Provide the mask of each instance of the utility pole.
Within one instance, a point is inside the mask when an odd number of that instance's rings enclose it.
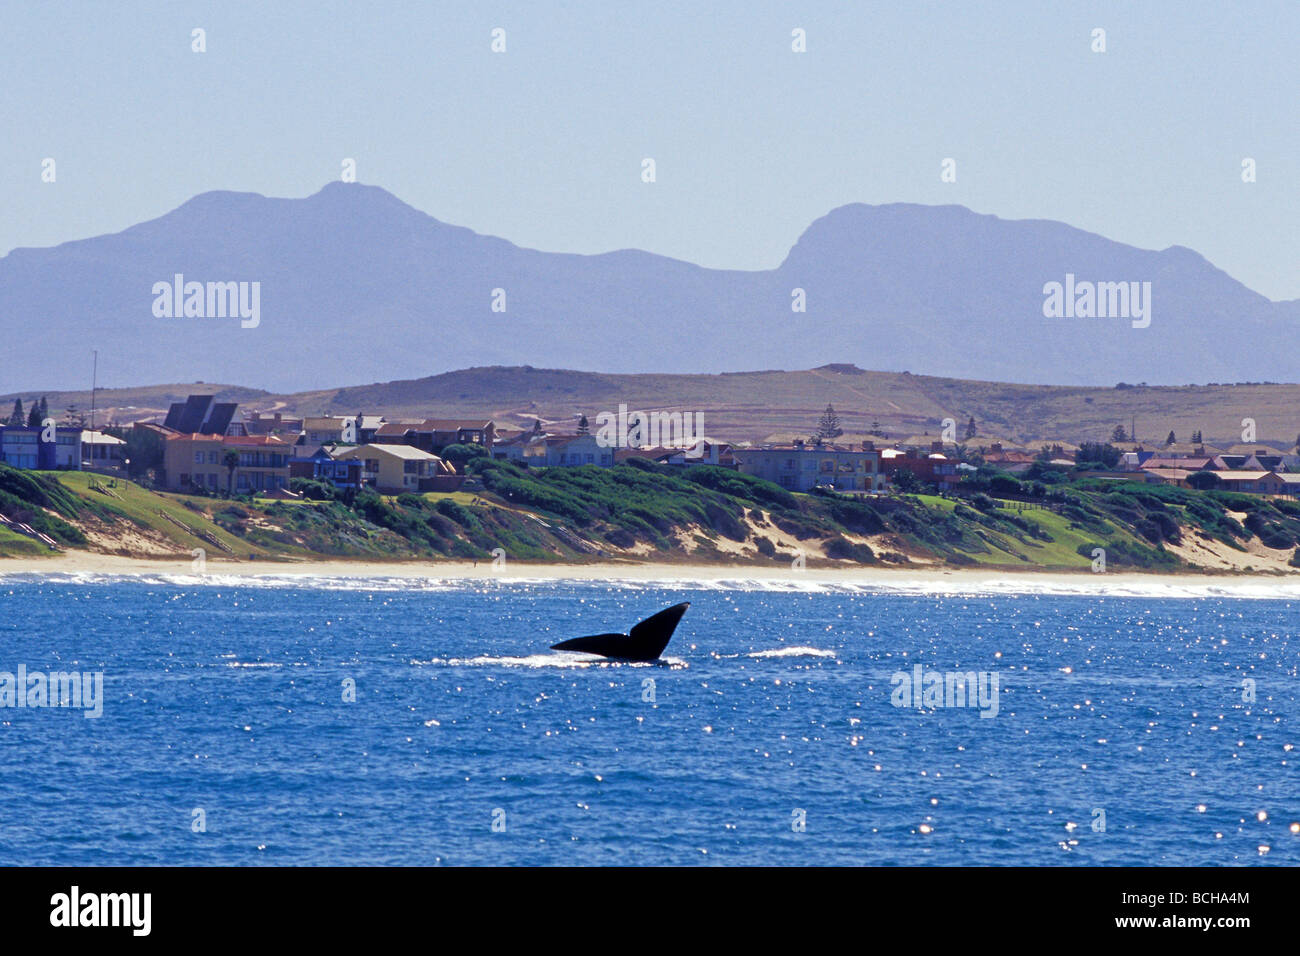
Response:
[[[95,430],[95,407],[97,384],[97,350],[92,350],[92,354],[94,358],[93,364],[92,379],[91,420],[91,432]]]

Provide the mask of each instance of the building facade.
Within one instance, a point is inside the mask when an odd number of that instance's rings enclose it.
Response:
[[[82,463],[82,429],[76,427],[51,425],[38,427],[32,426],[0,426],[0,460],[14,468],[48,470],[80,470]]]
[[[207,435],[194,433],[169,435],[164,446],[165,486],[172,491],[192,491],[198,489],[211,493],[229,490],[235,494],[252,494],[287,487],[289,480],[289,463],[294,446],[273,436]],[[226,453],[233,452],[239,459],[232,472]]]
[[[755,449],[733,448],[733,455],[742,473],[770,481],[791,491],[808,492],[819,486],[845,492],[877,492],[884,489],[885,479],[881,473],[879,453],[873,449],[856,450],[830,445],[820,446],[796,444]]]

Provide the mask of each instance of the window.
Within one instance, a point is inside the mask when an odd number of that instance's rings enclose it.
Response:
[[[194,453],[194,462],[197,464],[202,464],[204,461],[204,454],[201,450]]]
[[[210,464],[214,464],[218,463],[218,452],[214,450],[208,453],[208,461]]]

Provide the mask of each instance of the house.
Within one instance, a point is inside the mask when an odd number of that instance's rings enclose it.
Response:
[[[1215,458],[1210,456],[1198,456],[1178,457],[1152,455],[1142,463],[1141,468],[1145,470],[1160,469],[1179,469],[1191,472],[1218,469]]]
[[[97,431],[83,430],[81,435],[82,457],[81,468],[88,470],[117,472],[123,470],[126,442],[122,439]]]
[[[289,462],[294,447],[276,436],[255,436],[193,433],[168,435],[163,446],[165,485],[169,490],[186,491],[201,489],[211,493],[229,490],[236,494],[254,494],[287,486],[290,477]],[[231,451],[237,456],[237,462],[232,469],[226,460]]]
[[[1035,460],[1035,456],[1023,451],[1005,450],[1001,442],[994,442],[988,452],[983,455],[984,462],[1012,474],[1020,474],[1029,470]]]
[[[291,458],[289,465],[291,478],[300,478],[327,482],[341,490],[360,490],[363,482],[363,463],[360,459],[336,457],[342,452],[354,447],[323,446],[310,456]]]
[[[941,489],[948,489],[957,485],[961,480],[956,468],[957,462],[947,457],[942,450],[942,442],[932,442],[930,452],[923,453],[915,449],[885,449],[881,451],[881,468],[887,477],[900,469],[908,471],[923,482],[937,485]]]
[[[1216,472],[1216,476],[1221,483],[1217,486],[1223,490],[1246,493],[1276,495],[1288,493],[1288,483],[1277,474],[1269,471],[1245,470],[1241,471]]]
[[[579,467],[583,465],[594,465],[600,467],[612,467],[615,463],[615,448],[601,445],[593,434],[587,434],[547,436],[524,445],[523,461],[531,466],[548,467]]]
[[[0,460],[14,468],[48,470],[79,470],[82,466],[82,428],[56,425],[49,429],[44,426],[0,426]]]
[[[349,448],[335,454],[336,461],[357,460],[362,462],[361,481],[382,494],[392,495],[432,490],[430,479],[446,473],[442,459],[428,452],[402,444],[371,443]]]
[[[421,425],[432,430],[434,447],[439,449],[451,444],[479,444],[490,450],[495,440],[495,423],[490,420],[464,420],[428,419]]]
[[[1279,493],[1292,497],[1300,496],[1300,473],[1291,473],[1275,473],[1283,484],[1283,490]]]
[[[663,459],[667,464],[677,466],[702,465],[700,464],[735,468],[736,464],[732,447],[729,443],[723,443],[703,438],[697,447],[670,449],[668,455]]]
[[[1195,473],[1195,471],[1182,468],[1152,467],[1143,469],[1144,480],[1148,483],[1169,485],[1186,488],[1191,487],[1188,481],[1189,476]]]
[[[847,492],[883,491],[885,479],[880,469],[880,454],[871,446],[859,450],[833,445],[809,445],[801,442],[790,445],[767,446],[762,448],[732,449],[740,472],[772,482],[792,491],[808,492],[819,486]]]
[[[405,444],[436,454],[451,444],[476,444],[490,450],[495,440],[495,424],[491,421],[468,421],[433,419],[386,422],[376,431],[372,442],[388,444]]]
[[[273,435],[295,442],[297,437],[303,433],[304,418],[286,418],[280,412],[268,413],[256,412],[250,415],[246,415],[243,421],[244,433],[248,435]]]
[[[331,416],[308,417],[303,420],[302,432],[297,444],[312,448],[327,444],[344,444],[348,445],[367,444],[373,441],[378,430],[384,425],[386,420],[381,416],[371,416],[359,414],[352,416]]]

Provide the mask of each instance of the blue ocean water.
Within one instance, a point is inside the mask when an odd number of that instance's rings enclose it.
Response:
[[[504,580],[461,582],[8,575],[0,579],[0,671],[103,671],[103,716],[56,708],[0,708],[0,864],[1103,864],[1294,865],[1300,862],[1297,707],[1297,606],[1295,598],[1012,593],[678,582],[662,585]],[[693,602],[662,664],[612,663],[545,649],[559,639],[626,627],[682,599]],[[969,707],[895,707],[893,674],[922,669],[998,675],[997,716]]]

